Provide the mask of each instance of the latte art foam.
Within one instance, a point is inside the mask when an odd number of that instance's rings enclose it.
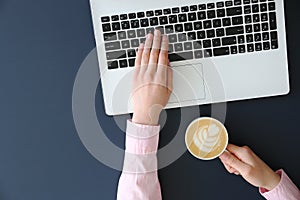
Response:
[[[214,148],[217,144],[219,139],[220,134],[220,130],[216,124],[212,123],[211,125],[207,126],[203,126],[201,127],[194,133],[193,140],[195,144],[199,149],[199,150],[204,152],[206,153],[210,153]]]

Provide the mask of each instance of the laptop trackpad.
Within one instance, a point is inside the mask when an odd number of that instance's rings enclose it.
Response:
[[[200,62],[196,64],[187,64],[185,65],[172,67],[173,71],[173,91],[170,98],[169,103],[174,103],[194,100],[205,99],[205,90],[203,72],[203,66]]]

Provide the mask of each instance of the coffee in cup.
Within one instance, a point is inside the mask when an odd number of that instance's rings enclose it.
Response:
[[[186,133],[185,137],[185,141],[187,148],[192,155],[200,159],[205,160],[210,160],[215,158],[222,154],[225,150],[228,144],[228,135],[227,131],[225,127],[222,123],[215,119],[207,117],[203,117],[194,120],[188,127]]]

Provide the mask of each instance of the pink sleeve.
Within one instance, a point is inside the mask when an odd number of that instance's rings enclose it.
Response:
[[[157,159],[156,154],[158,146],[159,134],[160,126],[149,126],[137,124],[132,123],[131,121],[127,121],[126,139],[125,148],[125,155],[124,160],[123,171],[120,177],[119,182],[117,196],[117,200],[158,200],[162,199],[160,186],[157,174]]]
[[[279,183],[274,189],[269,191],[263,188],[259,188],[260,193],[268,200],[300,200],[300,192],[296,185],[290,180],[286,173],[282,170],[277,170],[279,171],[275,172],[281,175],[281,179]]]

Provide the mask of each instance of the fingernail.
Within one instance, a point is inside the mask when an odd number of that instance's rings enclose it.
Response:
[[[220,155],[220,159],[225,160],[227,160],[230,156],[230,154],[226,151],[225,151]]]

